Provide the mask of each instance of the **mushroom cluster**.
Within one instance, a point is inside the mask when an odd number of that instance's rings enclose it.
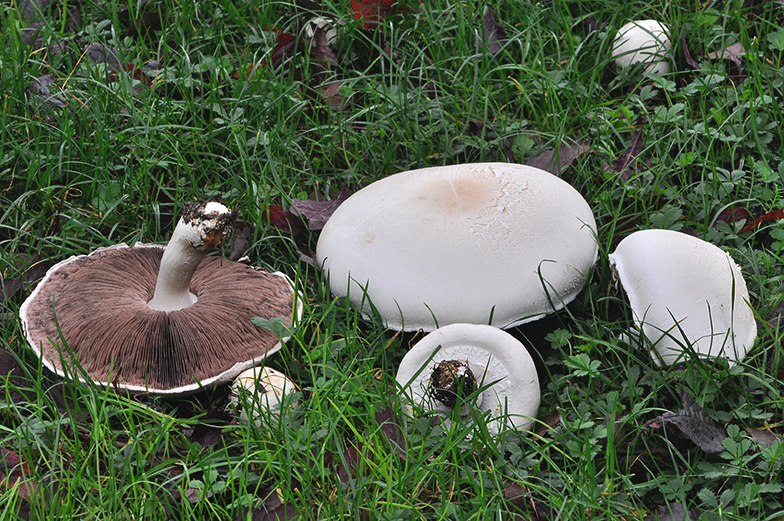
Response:
[[[130,248],[124,244],[99,249],[88,255],[72,257],[53,266],[20,309],[20,316],[28,342],[45,366],[59,375],[83,379],[72,363],[77,361],[91,381],[116,388],[159,394],[181,394],[228,381],[281,347],[281,339],[271,332],[254,326],[250,321],[257,315],[265,318],[280,317],[287,325],[303,311],[289,278],[280,273],[270,273],[218,257],[208,257],[206,253],[221,244],[231,231],[236,215],[219,202],[188,204],[167,247],[139,243]]]
[[[647,345],[651,346],[655,362],[669,365],[682,359],[689,349],[704,357],[726,357],[732,362],[741,360],[752,346],[757,334],[756,322],[749,304],[749,295],[741,270],[729,255],[715,245],[683,233],[669,230],[644,230],[633,233],[621,241],[609,258],[610,266],[619,279],[629,299],[635,322]]]
[[[393,329],[433,331],[436,327],[456,323],[492,324],[503,329],[535,320],[570,303],[582,289],[597,257],[596,225],[590,206],[574,188],[549,172],[523,165],[499,163],[478,163],[428,168],[402,172],[373,183],[352,195],[335,211],[322,230],[317,247],[317,263],[328,276],[332,294],[349,297],[351,304],[367,315],[378,313],[386,326]]]

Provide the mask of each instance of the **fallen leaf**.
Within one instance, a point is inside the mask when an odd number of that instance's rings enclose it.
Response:
[[[301,517],[294,506],[283,502],[280,497],[278,491],[272,491],[260,506],[255,507],[251,509],[251,521],[291,521],[300,519]],[[249,518],[243,513],[235,519],[244,520]]]
[[[34,482],[27,478],[31,473],[30,467],[25,463],[21,459],[16,453],[10,450],[0,447],[0,485],[7,488],[18,487],[18,493],[21,498],[28,499],[36,492],[37,486]]]
[[[294,210],[300,215],[308,220],[308,228],[311,230],[321,230],[331,215],[351,194],[343,186],[333,200],[325,201],[303,200],[292,200],[291,205]]]
[[[645,517],[643,521],[688,521],[695,520],[699,517],[700,513],[695,509],[691,512],[687,510],[683,503],[670,503],[666,505],[658,506],[655,514],[651,514]]]
[[[121,64],[119,57],[118,51],[115,49],[97,42],[95,42],[85,47],[85,55],[90,58],[93,62],[106,64],[107,68],[112,71],[118,69]]]
[[[751,221],[751,215],[745,209],[739,208],[727,208],[718,214],[715,218],[715,222],[721,221],[727,223],[732,228],[735,223],[740,221],[744,221],[747,223]]]
[[[484,35],[484,39],[482,43],[486,46],[487,51],[492,54],[500,52],[507,42],[507,38],[503,27],[496,19],[492,8],[488,7],[486,10],[483,21]]]
[[[240,220],[235,226],[228,255],[231,260],[238,261],[248,250],[250,248],[255,230],[255,225]]]
[[[630,177],[648,168],[648,164],[638,159],[638,157],[644,149],[642,135],[645,128],[645,121],[644,117],[632,137],[632,141],[629,147],[609,166],[605,163],[604,168],[606,172],[615,173],[619,174],[620,180],[623,182],[627,181]]]
[[[359,21],[362,28],[368,30],[375,28],[382,24],[386,19],[395,3],[395,0],[351,0],[351,4],[355,19]]]
[[[692,69],[699,70],[701,69],[700,63],[693,59],[688,46],[686,36],[683,30],[680,35],[680,45],[686,62]]]
[[[573,145],[567,144],[560,146],[557,155],[555,150],[550,150],[536,156],[527,161],[526,165],[544,170],[559,176],[563,174],[574,161],[591,150],[591,140]]]
[[[397,422],[397,419],[392,408],[388,406],[375,414],[375,419],[382,432],[389,442],[392,449],[401,459],[406,460],[406,441],[401,428]]]
[[[713,60],[716,59],[727,59],[739,67],[742,67],[741,57],[746,54],[746,48],[740,43],[735,43],[721,50],[708,53],[708,58]]]
[[[661,424],[673,423],[697,445],[707,453],[718,453],[725,450],[722,442],[727,438],[726,433],[704,409],[698,405],[692,396],[684,390],[681,394],[683,406],[677,413],[668,412],[647,423],[645,427],[659,428]]]
[[[346,107],[346,103],[345,96],[340,92],[343,86],[343,82],[333,81],[321,87],[319,93],[323,101],[327,103],[331,110],[336,112],[343,111]]]
[[[286,58],[292,56],[296,45],[296,39],[290,34],[285,32],[277,33],[276,44],[270,53],[269,62],[266,60],[262,61],[262,67],[269,63],[272,69],[276,69],[284,62]]]
[[[739,230],[738,234],[743,233],[755,230],[763,224],[768,222],[781,220],[784,216],[784,209],[780,208],[767,213],[756,219],[752,222],[740,230]]]
[[[347,483],[352,477],[358,473],[362,462],[364,449],[363,445],[359,441],[359,447],[350,444],[344,451],[337,472],[338,479],[343,483]]]
[[[293,235],[297,235],[304,232],[305,228],[300,217],[290,210],[283,210],[282,207],[275,205],[269,205],[262,210],[262,218],[279,229]]]
[[[758,443],[766,447],[770,447],[777,441],[784,439],[780,436],[773,432],[768,429],[755,429],[748,427],[744,428],[748,434]]]
[[[319,27],[315,28],[313,37],[311,41],[310,52],[311,58],[316,61],[324,62],[329,66],[337,65],[337,58],[328,44],[327,33]]]

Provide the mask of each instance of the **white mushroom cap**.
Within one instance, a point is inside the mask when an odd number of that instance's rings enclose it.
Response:
[[[269,367],[253,367],[241,373],[232,384],[230,400],[232,404],[240,410],[240,417],[243,422],[249,422],[251,417],[257,426],[261,426],[261,417],[265,414],[279,414],[282,406],[284,397],[288,394],[298,390],[297,386],[281,372]],[[240,407],[241,402],[240,398],[243,393],[247,393],[247,402],[252,408],[251,412]]]
[[[331,291],[338,296],[349,296],[352,305],[370,316],[372,304],[388,328],[431,331],[437,327],[453,323],[490,324],[504,328],[532,321],[571,302],[584,285],[597,256],[596,225],[590,206],[572,186],[546,171],[521,165],[500,163],[476,163],[414,170],[392,175],[366,187],[349,197],[333,214],[323,229],[317,245],[317,262],[329,276]]]
[[[478,389],[485,388],[475,406],[481,413],[490,412],[487,428],[492,433],[498,433],[506,421],[519,430],[529,430],[536,416],[540,399],[539,380],[533,360],[524,345],[509,334],[492,326],[471,324],[453,324],[438,329],[429,334],[409,351],[400,364],[396,379],[406,400],[427,410],[433,410],[442,414],[447,425],[450,421],[451,409],[432,397],[429,390],[430,378],[434,368],[442,361],[456,360],[467,364],[477,381]]]
[[[653,73],[659,75],[670,73],[670,51],[673,46],[668,35],[669,31],[666,26],[655,20],[631,21],[620,28],[615,38],[612,54],[619,69],[623,69],[637,63],[642,62],[649,64],[644,70],[645,74]]]
[[[669,230],[646,230],[633,233],[621,241],[614,253],[609,256],[610,265],[617,274],[629,299],[635,321],[655,350],[654,361],[671,364],[683,356],[684,345],[690,345],[695,352],[706,357],[726,357],[733,361],[741,361],[752,346],[757,334],[756,323],[749,302],[749,294],[741,271],[729,254],[712,244],[686,234]]]

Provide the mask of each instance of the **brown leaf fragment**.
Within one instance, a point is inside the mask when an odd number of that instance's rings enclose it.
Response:
[[[341,483],[346,483],[360,471],[362,459],[364,458],[364,448],[360,441],[357,446],[352,445],[348,445],[344,451],[338,467],[337,476]]]
[[[722,442],[727,438],[726,433],[718,424],[694,399],[688,392],[682,391],[681,395],[683,406],[677,413],[668,412],[647,423],[646,428],[658,428],[662,424],[670,423],[674,424],[696,444],[707,453],[718,453],[725,450]]]
[[[251,223],[240,221],[235,226],[232,236],[231,244],[229,248],[229,258],[234,261],[238,261],[248,250],[251,246],[255,230],[255,226]]]
[[[389,442],[392,449],[401,459],[406,460],[406,441],[402,431],[392,408],[389,406],[375,413],[375,419],[382,432]]]
[[[719,59],[727,59],[739,67],[743,66],[740,58],[746,54],[746,48],[740,43],[737,43],[730,45],[721,50],[708,53],[708,58],[712,60]]]
[[[335,112],[340,112],[344,110],[347,105],[345,96],[341,92],[344,83],[337,81],[333,81],[322,86],[319,93],[323,101],[327,103],[331,110]]]
[[[496,19],[492,8],[489,6],[485,12],[483,21],[484,35],[484,41],[482,42],[486,47],[487,51],[492,54],[499,53],[508,41],[503,27]]]
[[[781,441],[783,438],[775,433],[767,429],[755,429],[748,427],[744,428],[748,434],[758,443],[763,446],[768,447],[772,446],[776,441]]]
[[[526,505],[526,500],[522,486],[516,482],[511,482],[504,490],[504,498],[511,507],[521,511],[525,511]]]
[[[121,64],[118,51],[112,47],[106,46],[97,42],[89,44],[85,49],[85,55],[91,59],[94,63],[105,63],[108,69],[113,71],[119,68]]]
[[[648,168],[648,164],[638,158],[644,148],[644,141],[642,137],[645,127],[645,119],[643,118],[634,134],[630,145],[617,159],[613,160],[611,166],[605,163],[604,168],[607,173],[618,173],[621,181],[624,182],[634,175]]]
[[[343,186],[334,199],[328,201],[300,200],[292,200],[291,205],[294,210],[300,215],[308,220],[308,228],[311,230],[321,230],[331,215],[351,194]]]
[[[305,228],[301,218],[296,214],[290,210],[283,210],[279,205],[267,205],[262,211],[261,216],[263,220],[267,221],[279,229],[293,235],[297,235],[304,232]]]
[[[572,145],[568,144],[563,145],[557,150],[549,150],[532,158],[526,162],[526,165],[544,170],[558,176],[562,175],[574,161],[591,150],[591,140]]]
[[[18,10],[21,17],[25,22],[41,22],[45,20],[52,0],[21,0],[18,4]]]
[[[556,413],[546,417],[541,424],[536,427],[535,434],[536,436],[541,437],[547,434],[547,432],[553,429],[560,424],[561,420],[560,413]]]
[[[337,65],[337,59],[334,53],[328,43],[327,33],[320,27],[316,27],[313,36],[310,48],[310,55],[313,60],[324,62],[329,66]]]
[[[701,68],[700,63],[694,60],[689,49],[688,43],[686,37],[685,32],[681,31],[680,38],[680,48],[681,48],[686,62],[689,67],[696,70],[700,70]]]
[[[683,503],[668,503],[670,504],[658,506],[656,509],[656,513],[652,513],[645,517],[643,521],[688,521],[695,520],[700,516],[700,512],[696,509],[690,511],[685,507]]]
[[[301,519],[301,517],[293,505],[284,503],[281,499],[277,491],[272,491],[260,506],[254,507],[251,511],[251,521],[291,521]],[[236,518],[244,520],[248,519],[247,515]]]

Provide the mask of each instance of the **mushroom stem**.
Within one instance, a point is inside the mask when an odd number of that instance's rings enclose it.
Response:
[[[236,216],[235,212],[216,202],[187,204],[187,205],[163,254],[153,297],[147,304],[149,308],[161,311],[174,311],[188,307],[197,301],[197,296],[190,292],[190,283],[195,271],[208,252],[220,245],[231,232]]]
[[[457,360],[444,360],[435,367],[430,378],[430,393],[432,397],[447,407],[453,409],[459,405],[462,417],[468,413],[467,399],[477,390],[477,380],[467,363]],[[475,407],[481,405],[483,395],[479,392],[475,398]]]

